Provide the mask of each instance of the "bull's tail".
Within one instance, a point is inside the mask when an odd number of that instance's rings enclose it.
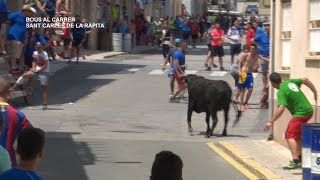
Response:
[[[236,104],[233,104],[235,103],[231,101],[231,103],[233,107],[234,111],[235,109],[236,117],[233,123],[232,127],[234,127],[238,126],[239,127],[240,120],[242,115],[242,113],[241,108],[240,110]]]

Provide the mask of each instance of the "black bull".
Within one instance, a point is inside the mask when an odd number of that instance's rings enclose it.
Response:
[[[191,125],[191,118],[193,111],[197,113],[206,112],[206,119],[207,127],[206,136],[209,137],[213,135],[214,128],[216,127],[218,120],[217,116],[217,112],[223,110],[224,114],[225,121],[224,128],[222,135],[225,136],[227,135],[227,127],[229,119],[229,110],[231,103],[236,112],[236,118],[233,123],[234,128],[239,122],[241,116],[241,112],[236,105],[232,103],[232,90],[228,83],[224,81],[220,80],[209,80],[197,75],[188,75],[180,77],[187,85],[189,94],[188,111],[187,117],[188,125],[188,130],[191,135],[193,133],[193,129]],[[209,124],[210,120],[210,115],[213,121],[211,130]]]

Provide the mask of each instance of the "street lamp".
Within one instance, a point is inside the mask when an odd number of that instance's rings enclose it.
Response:
[[[275,70],[275,34],[275,29],[276,11],[276,4],[275,0],[272,0],[272,10],[271,14],[272,18],[271,27],[271,54],[270,73],[273,73]],[[272,117],[274,113],[274,88],[269,88],[270,90],[269,89],[270,94],[269,99],[269,117]],[[268,140],[272,140],[273,138],[273,133],[274,129],[273,127],[271,133],[269,136]]]

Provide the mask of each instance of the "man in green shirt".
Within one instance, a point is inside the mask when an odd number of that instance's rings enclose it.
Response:
[[[278,89],[277,97],[278,101],[278,107],[275,113],[271,119],[264,125],[264,130],[269,130],[270,126],[281,116],[286,107],[293,116],[288,125],[285,135],[286,140],[293,157],[293,161],[290,161],[289,165],[284,168],[286,169],[295,169],[301,167],[301,144],[302,124],[307,123],[311,118],[313,114],[313,108],[308,100],[304,94],[300,89],[302,84],[306,85],[307,87],[311,89],[314,94],[314,97],[317,103],[317,91],[315,87],[311,81],[307,78],[297,79],[290,79],[283,82],[280,75],[277,73],[272,73],[270,76],[271,83],[274,88]]]

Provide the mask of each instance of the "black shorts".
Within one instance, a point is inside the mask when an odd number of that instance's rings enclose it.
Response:
[[[197,39],[198,37],[198,35],[192,35],[192,39]]]
[[[182,34],[183,40],[188,40],[189,38],[189,33],[184,33]]]
[[[63,38],[64,42],[64,46],[69,46],[71,42],[71,39],[69,38]]]
[[[78,40],[76,39],[72,41],[72,47],[78,47],[81,43],[82,40]]]
[[[211,52],[211,44],[207,44],[209,52],[210,50]]]
[[[8,14],[6,13],[0,13],[0,25],[6,23],[6,22],[8,18]],[[1,30],[1,25],[0,28]]]
[[[213,56],[223,57],[224,55],[224,50],[222,46],[211,46],[211,49],[210,50]]]
[[[231,56],[237,55],[241,53],[241,44],[231,44],[230,46]]]
[[[170,46],[168,44],[164,44],[162,45],[162,49],[163,57],[166,58],[167,58],[167,56],[170,50]]]

